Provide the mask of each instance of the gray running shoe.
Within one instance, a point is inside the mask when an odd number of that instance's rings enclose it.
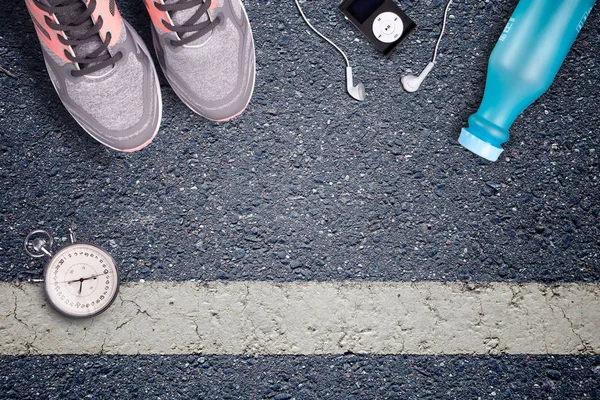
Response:
[[[114,0],[25,0],[41,43],[45,63],[52,82],[63,104],[78,123],[94,138],[110,148],[121,151],[136,151],[148,145],[156,135],[161,121],[162,107],[158,78],[148,50],[137,33],[121,17]]]
[[[144,0],[153,23],[153,41],[159,62],[166,77],[174,91],[189,108],[203,117],[216,121],[225,121],[242,113],[247,106],[252,96],[255,79],[255,55],[253,37],[249,21],[241,0]]]

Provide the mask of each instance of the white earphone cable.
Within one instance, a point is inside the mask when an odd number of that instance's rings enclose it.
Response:
[[[296,5],[302,17],[308,26],[319,36],[330,44],[344,57],[347,67],[351,67],[348,59],[344,52],[334,43],[322,34],[315,28],[313,26],[308,20],[302,10],[298,0],[295,0]]]
[[[446,6],[444,14],[443,22],[440,34],[436,43],[436,44],[433,57],[432,62],[435,62],[437,56],[438,48],[444,33],[446,24],[448,11],[451,4],[453,0],[449,0]]]

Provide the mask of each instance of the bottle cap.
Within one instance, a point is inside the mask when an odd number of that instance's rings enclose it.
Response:
[[[465,128],[463,128],[459,137],[458,141],[461,145],[469,150],[474,153],[490,161],[496,161],[503,150],[501,147],[497,147],[483,140],[472,134]]]

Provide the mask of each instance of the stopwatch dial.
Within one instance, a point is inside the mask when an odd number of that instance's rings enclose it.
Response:
[[[117,267],[112,257],[105,251],[98,247],[82,243],[76,243],[62,249],[52,257],[45,271],[44,287],[49,301],[58,311],[68,316],[78,318],[95,316],[108,308],[116,297],[119,286],[119,279]]]

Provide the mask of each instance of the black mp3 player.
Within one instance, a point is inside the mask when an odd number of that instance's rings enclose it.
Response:
[[[415,23],[395,4],[393,0],[344,0],[339,6],[340,10],[374,45],[379,51],[386,55],[416,27]]]

